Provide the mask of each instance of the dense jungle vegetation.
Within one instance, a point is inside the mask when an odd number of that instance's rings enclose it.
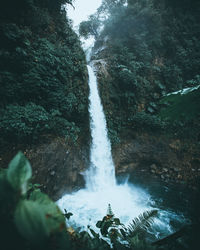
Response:
[[[200,84],[200,74],[199,70],[200,60],[200,18],[199,14],[200,10],[200,2],[197,0],[190,1],[170,0],[104,0],[102,5],[98,10],[96,14],[91,16],[89,21],[81,23],[79,31],[82,36],[87,37],[91,35],[98,37],[95,46],[93,59],[97,60],[102,59],[106,61],[108,73],[100,75],[100,89],[105,111],[107,116],[107,121],[111,139],[116,140],[121,131],[134,128],[138,130],[157,131],[169,129],[169,131],[176,131],[182,136],[186,136],[195,138],[199,137],[200,89],[195,90],[194,98],[177,97],[174,96],[173,104],[176,108],[176,103],[180,103],[179,98],[184,98],[185,106],[189,107],[183,113],[180,107],[174,111],[173,117],[170,117],[170,112],[165,112],[166,116],[161,112],[161,108],[169,108],[170,102],[161,100],[163,96],[170,92],[181,89],[185,87],[193,87]],[[191,117],[191,110],[195,110],[192,115]]]
[[[67,19],[65,9],[61,8],[62,4],[72,4],[72,0],[21,0],[17,1],[13,0],[4,0],[0,2],[0,144],[2,149],[7,144],[29,144],[43,141],[41,140],[49,135],[56,135],[63,136],[75,142],[82,132],[88,130],[88,101],[87,72],[84,52],[81,49],[79,38],[72,29],[70,20]]]

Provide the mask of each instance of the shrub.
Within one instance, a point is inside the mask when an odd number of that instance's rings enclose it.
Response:
[[[28,105],[22,106],[17,104],[7,105],[5,109],[0,109],[0,134],[2,138],[6,138],[7,141],[13,143],[13,142],[18,143],[37,142],[41,134],[55,134],[66,137],[66,138],[71,139],[75,142],[77,139],[80,132],[80,129],[76,126],[74,122],[68,122],[65,118],[61,117],[61,113],[57,110],[51,110],[51,112],[47,112],[42,106],[31,103],[26,104]]]
[[[159,131],[163,129],[164,127],[164,122],[161,121],[157,116],[145,113],[146,112],[138,112],[131,120],[131,122],[134,128],[144,130],[155,131]]]

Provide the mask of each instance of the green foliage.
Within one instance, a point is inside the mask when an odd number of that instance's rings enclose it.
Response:
[[[64,10],[60,10],[61,4],[73,2],[64,0],[58,1],[48,0],[40,1],[34,0],[30,1],[26,0],[21,0],[16,7],[16,12],[11,15],[4,16],[7,10],[7,2],[3,1],[4,3],[0,9],[0,34],[1,38],[0,43],[0,114],[1,120],[0,127],[1,141],[8,142],[29,143],[36,142],[41,135],[53,134],[58,135],[65,136],[75,141],[78,137],[81,130],[87,129],[89,125],[88,119],[88,99],[87,74],[85,56],[81,48],[77,35],[73,32]],[[15,6],[14,2],[10,0],[11,6]]]
[[[165,105],[165,107],[163,107],[159,113],[159,115],[162,119],[166,120],[177,121],[182,121],[182,122],[186,121],[190,121],[196,118],[197,118],[200,113],[200,88],[197,89],[185,94],[178,93],[176,94],[172,94],[168,96],[163,97],[160,102],[161,105]]]
[[[109,216],[108,217],[104,217],[102,221],[98,221],[96,225],[99,229],[100,227],[100,231],[103,236],[107,236],[108,234],[108,230],[111,226],[113,223],[113,222]]]
[[[140,217],[136,218],[133,220],[132,221],[125,230],[126,230],[126,234],[130,237],[134,237],[142,232],[142,233],[148,229],[152,224],[153,223],[153,219],[157,216],[158,212],[158,210],[150,210],[152,211],[147,211],[140,215],[138,216]]]
[[[48,113],[45,109],[40,106],[34,104],[34,103],[30,103],[25,106],[15,105],[10,105],[6,106],[6,108],[0,110],[1,116],[0,120],[1,120],[0,126],[1,130],[1,135],[2,137],[6,136],[8,141],[12,140],[19,141],[27,139],[32,133],[32,135],[37,136],[40,131],[45,129],[45,124],[47,124],[49,119],[49,117]],[[34,135],[34,131],[38,134]]]
[[[158,113],[158,117],[165,123],[165,128],[171,133],[183,138],[186,138],[198,140],[200,128],[199,124],[200,104],[200,88],[196,89],[192,87],[188,88],[187,93],[183,94],[179,93],[165,96],[160,100],[160,109]]]
[[[70,218],[73,214],[71,212],[67,212],[67,211],[68,210],[64,209],[65,212],[64,215],[66,219],[70,219]]]
[[[108,210],[107,214],[103,219],[102,221],[98,221],[96,225],[99,228],[102,235],[109,238],[111,242],[113,247],[116,249],[125,249],[125,246],[131,249],[155,249],[154,247],[149,244],[145,241],[145,232],[146,234],[148,228],[150,228],[153,223],[153,219],[157,216],[158,212],[159,211],[155,210],[147,211],[140,215],[134,219],[132,221],[127,227],[122,224],[119,219],[114,217],[110,204],[108,206]],[[120,243],[124,241],[124,246]]]
[[[12,142],[14,141],[19,143],[22,142],[27,143],[36,142],[40,134],[46,134],[53,133],[58,135],[63,136],[74,141],[76,141],[80,132],[80,128],[76,126],[75,122],[70,122],[66,119],[62,118],[61,113],[57,110],[53,109],[48,112],[41,106],[33,103],[29,103],[25,106],[15,105],[9,105],[5,108],[0,110],[0,128],[1,128],[0,132],[1,136],[6,138],[7,142]]]
[[[65,228],[65,223],[63,215],[60,212],[58,208],[55,203],[50,200],[48,196],[44,194],[39,190],[35,189],[30,195],[29,200],[24,200],[19,203],[17,207],[14,215],[16,227],[23,236],[23,237],[37,245],[44,243],[50,235],[56,232],[62,231],[62,228]]]
[[[66,228],[65,223],[65,219],[63,215],[55,204],[55,203],[50,200],[47,195],[41,193],[39,189],[35,188],[28,189],[28,182],[31,177],[31,168],[29,163],[23,154],[19,152],[11,162],[8,169],[0,172],[0,184],[1,188],[0,197],[1,202],[0,215],[1,226],[0,227],[0,231],[2,239],[1,246],[5,249],[21,248],[22,249],[33,249],[35,245],[41,249],[49,242],[51,235],[63,232]],[[10,241],[9,237],[12,237]]]
[[[154,131],[158,131],[164,128],[164,122],[161,121],[158,117],[154,115],[154,116],[150,114],[144,112],[140,112],[133,116],[133,117],[131,121],[132,125],[135,129],[141,130]]]
[[[22,15],[24,16],[27,14],[22,12],[27,11],[28,11],[31,9],[33,10],[37,6],[43,9],[48,9],[48,11],[59,13],[60,10],[62,5],[64,4],[68,4],[72,5],[73,0],[18,0],[18,2],[17,2],[14,0],[1,0],[0,5],[1,12],[0,15],[1,18],[5,19],[9,17],[10,18],[13,20],[17,20],[18,17]],[[11,7],[12,5],[12,9]]]
[[[32,172],[31,168],[29,163],[25,157],[21,152],[19,152],[10,163],[9,166],[7,173],[7,178],[10,185],[16,190],[20,191],[21,194],[25,194],[27,191],[27,185],[30,178],[31,178]]]
[[[87,38],[91,35],[95,35],[93,33],[92,25],[90,21],[84,21],[80,23],[79,28],[79,32],[80,36],[84,37],[85,39],[89,39]]]
[[[26,201],[26,200],[20,202],[17,207],[14,215],[15,221],[16,226],[21,235],[26,239],[32,242],[37,245],[40,244],[44,245],[43,244],[43,243],[49,235],[47,226],[46,221],[45,212],[39,204],[35,202],[31,201]]]

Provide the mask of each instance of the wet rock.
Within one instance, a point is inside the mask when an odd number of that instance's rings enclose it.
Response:
[[[157,170],[157,168],[156,164],[152,164],[150,167],[151,169],[156,170]]]
[[[126,165],[122,166],[118,171],[118,174],[122,173],[126,173],[128,169],[128,165]]]
[[[58,186],[54,186],[53,189],[55,191],[57,191],[59,189]]]
[[[51,171],[50,175],[53,176],[54,176],[56,172],[55,171]]]
[[[121,165],[120,168],[117,169],[117,174],[125,173],[130,172],[137,168],[138,164],[133,162],[125,165]]]
[[[176,139],[178,140],[172,141],[169,145],[169,147],[174,150],[177,151],[181,148],[181,144],[180,140]]]
[[[145,133],[134,133],[134,136],[130,137],[127,136],[121,140],[122,142],[114,147],[112,151],[114,162],[118,173],[118,169],[123,169],[123,172],[132,173],[136,170],[141,171],[141,169],[145,169],[156,177],[164,179],[168,179],[171,181],[178,181],[180,183],[181,179],[189,183],[198,183],[198,179],[200,179],[199,151],[194,143],[188,141],[187,147],[192,151],[185,150],[184,152],[183,148],[186,142],[179,139],[170,138],[163,135],[152,135]],[[134,168],[124,167],[130,163],[128,162],[134,162],[135,166]]]
[[[105,77],[109,77],[109,74],[107,70],[107,62],[103,59],[100,59],[96,60],[92,60],[92,62],[91,62],[95,69],[97,69],[94,71],[98,72],[98,76],[100,73],[100,75],[104,75]]]

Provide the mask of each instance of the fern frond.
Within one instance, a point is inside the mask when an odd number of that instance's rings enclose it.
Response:
[[[155,217],[157,216],[158,210],[150,210],[145,212],[134,219],[132,221],[125,229],[126,231],[127,237],[133,237],[142,231],[146,231],[152,224]]]

